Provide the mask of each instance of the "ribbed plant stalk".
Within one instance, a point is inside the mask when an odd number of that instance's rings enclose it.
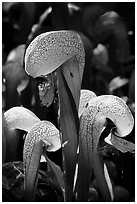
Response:
[[[58,83],[60,106],[60,129],[62,133],[62,154],[63,170],[65,186],[65,201],[72,201],[73,193],[73,187],[75,170],[77,158],[78,137],[79,129],[79,122],[77,109],[78,107],[80,95],[80,80],[75,79],[75,77],[78,77],[78,67],[76,63],[74,63],[74,58],[72,58],[72,59],[68,61],[63,65],[61,67],[58,71],[58,77],[59,81]],[[71,66],[76,66],[76,68],[77,72],[75,73],[71,72],[70,70]]]
[[[34,146],[31,158],[29,165],[27,169],[25,169],[25,176],[24,189],[25,189],[24,193],[24,197],[25,201],[30,202],[31,202],[35,201],[36,191],[38,179],[38,174],[39,170],[40,160],[43,150],[43,143],[44,142],[41,141],[37,142]]]
[[[111,95],[104,95],[96,97],[89,101],[88,106],[84,113],[81,115],[80,122],[80,129],[79,140],[80,147],[78,165],[78,177],[76,185],[77,201],[87,201],[90,184],[91,177],[92,173],[92,169],[93,169],[95,177],[97,180],[99,189],[102,195],[103,201],[113,201],[113,196],[112,187],[107,170],[106,166],[102,167],[97,150],[100,136],[104,127],[106,122],[106,117],[112,120],[116,127],[116,132],[119,136],[123,137],[129,134],[133,128],[134,120],[132,115],[128,107],[123,100],[118,97]],[[83,190],[83,188],[86,189],[87,190]]]

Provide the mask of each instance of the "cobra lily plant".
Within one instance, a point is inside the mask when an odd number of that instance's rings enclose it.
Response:
[[[109,118],[115,125],[115,131],[112,131],[107,140],[112,145],[119,150],[123,152],[130,151],[134,151],[134,144],[130,143],[122,138],[127,135],[132,131],[134,124],[134,119],[127,105],[119,97],[112,95],[107,95],[97,96],[92,91],[86,90],[81,90],[81,86],[85,63],[86,38],[82,35],[75,32],[62,30],[62,31],[49,32],[39,35],[31,42],[26,51],[25,58],[25,69],[28,74],[35,78],[38,77],[42,77],[55,72],[57,73],[59,98],[59,131],[54,125],[47,121],[40,121],[40,119],[31,112],[21,107],[15,107],[7,111],[4,115],[6,120],[10,127],[23,129],[28,132],[25,139],[23,156],[25,175],[25,196],[27,201],[35,201],[35,194],[37,183],[37,177],[41,155],[44,155],[48,164],[53,171],[62,190],[64,201],[88,201],[90,184],[93,173],[97,181],[102,199],[102,201],[113,201],[114,198],[113,189],[107,168],[105,163],[100,160],[98,152],[98,144],[101,133],[106,125],[106,118]],[[46,151],[55,151],[60,148],[62,148],[62,158],[63,172],[46,156]],[[48,91],[50,91],[50,87],[49,85]],[[19,114],[21,110],[23,114]],[[25,124],[27,128],[24,129]]]

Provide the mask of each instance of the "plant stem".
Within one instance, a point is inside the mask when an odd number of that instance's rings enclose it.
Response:
[[[32,155],[28,169],[25,170],[25,188],[24,186],[25,190],[24,194],[25,201],[29,201],[30,202],[35,201],[36,187],[37,187],[38,175],[40,160],[42,154],[43,148],[43,143],[44,142],[41,141],[37,142],[34,146],[34,147]]]
[[[107,182],[106,182],[103,170],[99,156],[98,152],[95,150],[93,154],[93,168],[94,172],[98,185],[100,192],[102,196],[103,200],[104,201],[108,202],[111,201],[111,198],[109,190],[107,184]]]
[[[77,158],[78,135],[79,126],[79,122],[77,108],[79,102],[76,100],[79,100],[80,93],[80,89],[77,89],[77,87],[73,82],[73,78],[71,81],[70,75],[65,77],[63,71],[68,74],[68,71],[70,67],[70,65],[73,66],[75,65],[73,61],[69,61],[64,66],[66,67],[62,67],[60,68],[65,70],[61,71],[63,70],[58,70],[59,83],[59,87],[60,109],[60,127],[62,134],[62,144],[63,164],[65,187],[65,201],[72,201],[73,191],[73,186],[75,170]],[[73,97],[74,94],[74,99]]]

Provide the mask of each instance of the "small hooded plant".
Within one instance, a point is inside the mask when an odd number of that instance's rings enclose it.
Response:
[[[18,129],[23,130],[27,132],[25,139],[23,153],[23,161],[25,178],[24,182],[25,196],[25,200],[30,200],[28,201],[34,200],[35,196],[35,192],[37,183],[37,178],[39,167],[40,159],[42,154],[44,154],[43,147],[45,147],[45,151],[57,151],[61,146],[59,131],[58,130],[51,122],[47,121],[41,121],[34,113],[23,107],[13,107],[4,113],[4,117],[7,123],[8,127],[9,128],[14,129]],[[48,164],[51,161],[49,160]]]

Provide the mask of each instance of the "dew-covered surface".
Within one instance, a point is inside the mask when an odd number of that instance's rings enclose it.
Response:
[[[49,32],[42,34],[33,40],[27,49],[25,57],[25,66],[26,72],[30,75],[34,77],[37,77],[42,75],[46,75],[54,71],[55,70],[66,61],[72,57],[76,57],[76,60],[78,64],[81,78],[82,80],[83,70],[84,72],[85,56],[84,47],[80,37],[76,32],[72,31],[56,31],[54,32]]]
[[[30,163],[30,161],[34,147],[35,144],[40,141],[44,141],[42,142],[45,143],[46,147],[48,145],[47,151],[57,151],[61,146],[60,135],[59,131],[53,124],[48,121],[41,121],[35,125],[28,133],[26,136],[25,142],[24,145],[23,159],[25,168],[28,168],[28,166]]]
[[[81,116],[84,111],[85,111],[88,106],[88,102],[93,98],[96,97],[96,94],[93,92],[89,90],[82,89],[80,95],[80,100],[79,109],[79,113],[78,113],[80,118],[80,116]]]

